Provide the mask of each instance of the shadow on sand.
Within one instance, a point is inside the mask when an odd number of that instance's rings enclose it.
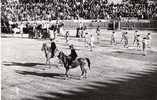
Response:
[[[16,70],[16,73],[24,75],[33,75],[43,77],[48,77],[53,78],[58,76],[59,77],[65,77],[65,75],[64,74],[54,73],[40,73],[36,72],[26,71]]]
[[[65,80],[66,79],[65,74],[57,73],[42,73],[36,72],[32,71],[34,72],[29,71],[25,71],[18,70],[14,71],[19,74],[26,75],[30,75],[42,77],[47,77],[56,79],[60,79]],[[78,76],[73,75],[69,75],[69,78],[67,79],[71,79],[80,80],[80,77]]]
[[[157,60],[157,52],[153,51],[149,51],[148,50],[147,55],[144,56],[141,50],[140,52],[138,51],[139,52],[135,51],[130,51],[132,52],[128,51],[113,51],[108,53],[103,53],[104,55],[116,57],[130,59],[134,60],[145,61],[156,62]]]
[[[48,91],[42,94],[44,95],[38,95],[34,97],[38,99],[24,98],[21,100],[157,100],[157,68],[155,68],[151,70],[153,71],[148,71],[147,73],[143,72],[144,73],[130,73],[130,77],[132,78],[116,81],[118,80],[111,80],[113,81],[112,83],[100,82],[91,82],[95,85],[86,85],[92,89],[86,89],[88,88],[84,87],[79,88],[80,91],[69,90],[65,90],[66,94],[49,91]],[[51,96],[46,96],[46,95],[50,95]]]
[[[45,66],[44,65],[46,66],[46,64],[42,63],[31,63],[27,62],[29,63],[16,62],[2,62],[2,65],[9,66],[17,66],[30,67],[35,67],[41,65]],[[54,64],[50,64],[50,66],[53,66],[58,67],[58,65]]]
[[[27,63],[15,62],[3,62],[3,65],[8,66],[22,66],[31,67],[39,65],[46,65],[42,63]]]

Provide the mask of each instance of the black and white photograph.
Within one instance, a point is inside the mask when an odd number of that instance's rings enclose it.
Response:
[[[1,0],[0,4],[1,11],[0,15],[1,21],[0,49],[1,53],[1,100],[157,100],[157,0]]]

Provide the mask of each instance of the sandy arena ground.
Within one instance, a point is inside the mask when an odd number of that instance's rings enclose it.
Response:
[[[80,80],[79,75],[80,77],[81,72],[79,67],[75,69],[70,70],[70,79],[66,80],[64,76],[65,70],[62,66],[56,67],[58,64],[58,59],[51,59],[51,68],[49,69],[43,70],[43,68],[46,68],[44,54],[41,50],[42,43],[47,40],[41,40],[22,38],[2,38],[2,89],[2,100],[157,100],[157,33],[152,31],[152,48],[147,50],[148,53],[147,56],[143,56],[141,51],[132,46],[133,31],[129,31],[129,48],[123,48],[121,44],[119,44],[116,46],[111,46],[110,41],[111,31],[101,30],[101,39],[100,43],[95,43],[95,46],[93,52],[89,51],[84,45],[83,39],[78,39],[70,36],[70,44],[73,43],[80,57],[89,57],[91,61],[91,69],[88,73],[88,78]],[[57,37],[56,43],[59,49],[62,50],[67,54],[69,54],[68,44],[66,44],[63,37]],[[121,31],[117,31],[116,34],[117,41],[120,41]],[[145,34],[149,31],[140,31],[141,34]],[[96,31],[92,29],[88,32],[93,33]],[[75,31],[70,30],[71,34]]]

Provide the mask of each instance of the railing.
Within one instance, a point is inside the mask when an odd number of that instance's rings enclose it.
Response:
[[[151,30],[155,30],[153,29],[157,30],[157,20],[123,20],[119,21],[115,20],[115,26],[116,24],[115,28],[118,28],[119,26],[119,29],[130,29],[128,28],[136,29],[147,30],[145,29]],[[114,26],[113,24],[114,20],[97,20],[99,21],[91,20],[63,20],[59,21],[64,23],[64,28],[67,29],[75,29],[80,26],[80,23],[82,23],[82,24],[87,26],[87,28],[94,28],[98,26],[102,27],[100,28],[104,28],[108,29],[111,24],[112,28]],[[37,24],[48,23],[55,24],[56,22],[56,20],[52,20],[54,21],[29,21],[30,24],[31,23],[39,23]],[[23,21],[24,25],[26,23],[28,23],[28,21]],[[15,23],[19,23],[19,24],[22,22],[13,22]]]

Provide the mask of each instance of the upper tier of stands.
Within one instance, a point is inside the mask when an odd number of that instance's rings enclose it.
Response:
[[[132,4],[128,3],[124,4],[109,4],[108,5],[107,0],[84,0],[84,2],[76,2],[76,0],[50,0],[50,1],[54,1],[52,2],[48,2],[49,1],[49,0],[45,0],[48,1],[46,2],[37,3],[25,2],[19,3],[15,2],[11,3],[2,3],[2,15],[3,17],[7,17],[8,20],[13,21],[27,21],[46,20],[54,20],[59,19],[64,20],[83,19],[117,19],[126,18],[145,19],[152,19],[156,20],[157,18],[157,4]],[[28,1],[30,0],[26,0]]]

